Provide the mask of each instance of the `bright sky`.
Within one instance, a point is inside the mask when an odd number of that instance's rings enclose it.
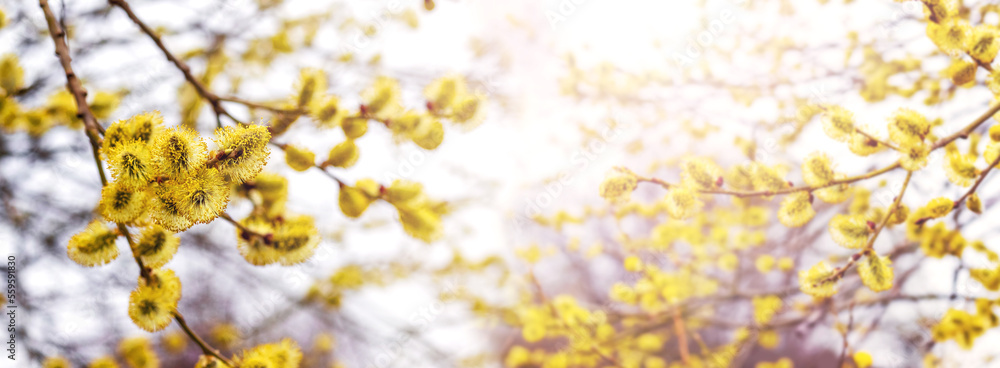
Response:
[[[576,127],[578,121],[597,127],[607,110],[599,106],[574,103],[560,95],[558,79],[566,72],[566,56],[571,53],[585,70],[607,62],[623,70],[638,71],[660,68],[665,75],[676,76],[671,57],[674,52],[682,52],[703,29],[694,15],[695,1],[609,0],[445,0],[431,13],[422,12],[418,31],[391,25],[373,41],[378,47],[359,47],[358,54],[368,56],[383,49],[384,73],[419,74],[405,92],[411,103],[417,103],[425,77],[453,72],[474,73],[473,78],[484,81],[495,102],[487,122],[472,132],[447,131],[444,145],[434,152],[423,151],[411,144],[391,145],[389,133],[374,126],[360,143],[363,156],[357,167],[343,173],[350,180],[371,176],[380,180],[389,173],[423,182],[431,195],[444,198],[474,194],[479,204],[448,220],[449,233],[461,234],[462,246],[472,258],[494,253],[509,255],[512,245],[522,246],[509,216],[521,212],[545,189],[543,181],[569,169],[576,180],[559,194],[555,204],[543,210],[548,214],[568,202],[597,203],[597,187],[608,168],[622,164],[625,144],[643,133],[636,128],[608,142],[608,148],[581,170],[574,169],[573,160],[579,154],[582,135]],[[298,174],[285,168],[278,153],[269,169],[293,176],[290,209],[321,216],[338,226],[345,222],[334,208],[336,192],[327,188],[328,179],[314,173]],[[447,252],[410,247],[398,226],[389,226],[387,231],[348,239],[338,262],[397,256],[417,249],[428,258],[447,259]],[[826,29],[836,33],[845,24],[886,24],[909,10],[886,0],[870,6],[872,11],[857,15],[819,13],[818,6],[806,6],[811,29]],[[419,290],[393,290],[389,293],[364,295],[363,302],[387,307],[386,311],[402,321],[433,301]],[[709,21],[721,21],[727,26],[714,36],[719,43],[731,37],[729,25],[747,21],[738,0],[706,10]],[[266,98],[286,92],[271,90],[271,85],[289,89],[298,64],[260,84],[252,98]],[[140,8],[149,16],[170,8],[178,17],[154,17],[159,24],[181,24],[180,18],[198,11],[153,2]],[[150,71],[167,70],[157,49],[122,50],[120,57],[146,60]],[[350,7],[361,21],[375,20],[389,8],[389,2],[352,3]],[[436,337],[441,343],[463,338],[470,351],[485,346],[486,340],[468,338],[483,335],[467,329]],[[333,72],[334,88],[356,92],[370,80]],[[297,136],[294,142],[319,149],[340,138],[335,135]],[[321,39],[320,48],[335,51],[350,42],[352,35]],[[487,62],[475,59],[470,52],[471,38],[486,46]],[[9,229],[0,228],[0,251],[10,253]],[[488,179],[500,184],[496,187],[476,187],[468,177]],[[115,63],[97,63],[81,67],[114,72]],[[373,208],[372,216],[392,217],[389,208]],[[755,107],[763,117],[774,111],[764,103]],[[325,60],[306,58],[295,62],[327,65]],[[323,269],[303,267],[302,272],[320,276]],[[131,31],[129,25],[119,25],[107,33]],[[794,29],[804,24],[775,24],[775,28]],[[240,9],[246,0],[230,0],[234,9]],[[296,0],[305,6],[319,6],[317,1]],[[81,175],[92,175],[92,167],[82,167]],[[887,112],[869,117],[878,122]],[[160,92],[173,93],[172,84]],[[406,7],[416,6],[417,1],[406,1]],[[221,234],[232,230],[220,224]],[[170,40],[178,45],[191,40]]]

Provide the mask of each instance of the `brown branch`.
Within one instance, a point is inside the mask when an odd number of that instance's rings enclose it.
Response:
[[[717,189],[711,189],[699,190],[700,193],[726,195],[737,197],[746,197],[769,196],[806,191],[812,191],[832,186],[851,183],[872,178],[894,170],[901,167],[901,161],[897,160],[895,163],[874,171],[864,174],[833,181],[822,185],[799,187],[794,187],[777,190],[751,191],[741,191]],[[1000,100],[992,105],[988,111],[984,113],[972,122],[956,132],[939,140],[932,145],[930,151],[936,150],[958,139],[966,139],[973,131],[1000,111]],[[650,182],[669,190],[675,185],[659,179],[638,177],[638,182]]]
[[[745,197],[768,196],[783,194],[787,194],[804,191],[814,191],[820,189],[837,185],[847,184],[875,177],[895,169],[901,167],[900,161],[896,163],[874,171],[864,174],[832,181],[821,185],[801,187],[794,187],[776,190],[750,191],[740,191],[717,189],[711,189],[699,190],[700,193],[707,194],[713,194],[728,195],[736,197]],[[638,182],[648,182],[657,184],[668,190],[675,185],[656,178],[645,178],[639,177]]]
[[[235,226],[236,228],[240,230],[240,234],[244,239],[251,238],[260,238],[266,242],[264,243],[270,244],[273,236],[272,234],[262,234],[258,232],[251,230],[241,223],[235,220],[227,213],[224,212],[219,215],[219,217]]]
[[[102,186],[107,184],[107,179],[100,162],[100,155],[101,137],[103,130],[87,103],[86,98],[88,93],[72,68],[70,52],[65,39],[65,33],[48,4],[48,0],[39,0],[39,5],[44,13],[51,38],[55,46],[55,52],[65,73],[67,81],[66,87],[73,96],[77,107],[78,117],[82,119],[100,175]]]
[[[946,145],[957,139],[965,139],[979,126],[988,120],[998,112],[1000,112],[1000,100],[991,106],[989,110],[984,113],[972,122],[962,129],[940,140],[932,146],[931,150],[933,151]]]
[[[94,157],[102,182],[102,187],[108,184],[100,158],[99,152],[101,135],[103,131],[86,102],[87,93],[81,82],[76,76],[72,68],[69,50],[64,38],[65,34],[63,30],[59,25],[54,14],[48,4],[48,0],[39,0],[39,4],[45,16],[51,36],[55,45],[57,55],[66,74],[67,80],[67,87],[76,100],[78,116],[83,119],[85,127],[93,152]],[[210,347],[196,334],[188,327],[179,311],[173,311],[175,318],[190,338],[196,342],[208,354],[215,356],[231,367],[235,366],[231,361],[223,357],[216,351]],[[135,261],[140,269],[140,277],[148,281],[151,276],[150,271],[136,252],[136,246],[124,224],[117,223],[118,229],[128,242]]]
[[[855,128],[854,131],[877,143],[890,148],[895,151],[899,151],[899,148],[893,145],[888,142],[882,140],[859,128]]]
[[[134,23],[151,39],[164,54],[166,58],[176,66],[183,74],[186,80],[195,88],[197,92],[208,100],[217,115],[229,115],[222,106],[219,97],[207,89],[204,84],[193,75],[189,66],[184,62],[168,51],[162,40],[158,34],[141,20],[136,15],[125,0],[108,0],[109,5],[120,7]]]
[[[247,107],[251,108],[267,110],[275,113],[279,113],[301,115],[307,114],[307,111],[303,109],[291,109],[272,106],[247,100],[234,96],[225,96],[223,97],[218,97],[219,100],[225,102],[231,102],[241,104]]]
[[[672,316],[674,329],[678,339],[678,347],[680,356],[682,361],[685,366],[689,366],[690,362],[689,351],[686,332],[683,321],[681,317],[679,309],[675,308],[674,307]]]
[[[198,93],[209,102],[217,116],[226,116],[238,122],[238,120],[228,112],[222,104],[223,101],[242,104],[248,107],[263,109],[278,113],[287,113],[303,115],[306,111],[299,109],[287,109],[278,107],[274,107],[246,100],[238,97],[232,96],[221,97],[212,92],[191,72],[191,68],[182,60],[169,51],[158,34],[141,20],[132,10],[126,0],[108,0],[109,4],[120,8],[125,12],[132,22],[138,26],[156,45],[162,52],[167,59],[177,67],[183,74],[185,78],[195,89]]]
[[[1000,162],[1000,155],[998,155],[998,158],[991,162],[989,166],[981,173],[979,177],[970,189],[958,199],[954,203],[953,208],[958,208],[967,198],[973,194],[988,175]]]
[[[229,367],[237,367],[234,363],[220,354],[217,350],[213,348],[202,339],[189,327],[184,318],[179,312],[174,312],[175,319],[184,331],[187,334],[192,338],[205,354],[213,356],[223,362]]]
[[[894,201],[887,210],[885,216],[875,230],[873,235],[869,238],[864,248],[853,255],[845,265],[839,268],[831,275],[813,285],[818,285],[826,282],[838,280],[843,277],[847,270],[857,262],[864,255],[872,256],[874,243],[893,215],[896,209],[899,205],[911,179],[913,172],[909,171],[905,179],[901,189]]]
[[[150,37],[166,58],[174,64],[183,74],[186,80],[194,87],[198,94],[212,105],[217,117],[226,116],[239,124],[245,124],[234,116],[222,105],[223,101],[239,103],[250,107],[266,109],[275,112],[285,113],[304,114],[303,110],[291,110],[268,106],[249,101],[234,96],[221,97],[208,90],[191,72],[190,68],[186,63],[175,56],[164,44],[158,34],[146,25],[132,10],[126,0],[108,0],[111,5],[121,8],[127,15],[146,35]],[[313,165],[327,176],[335,180],[341,186],[345,185],[345,182],[326,170],[323,166]],[[284,145],[271,142],[275,146],[284,150]]]
[[[124,236],[127,242],[128,243],[134,259],[140,269],[140,277],[148,282],[150,277],[150,269],[146,267],[139,254],[135,244],[125,225],[118,223],[117,227],[122,236]]]
[[[849,320],[847,325],[843,333],[842,351],[839,359],[840,363],[837,367],[843,367],[845,362],[846,357],[849,345],[848,339],[850,331],[853,327],[854,318],[853,311],[854,307],[854,303],[852,302],[849,307],[848,313],[849,315]]]

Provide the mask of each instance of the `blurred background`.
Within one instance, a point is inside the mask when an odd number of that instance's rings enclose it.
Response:
[[[442,145],[431,151],[394,138],[390,130],[373,125],[358,142],[361,157],[355,166],[335,172],[350,183],[367,177],[386,184],[397,178],[420,182],[429,197],[449,202],[442,239],[428,244],[406,236],[391,205],[376,204],[358,220],[345,217],[338,208],[338,184],[317,170],[298,172],[288,167],[280,150],[274,150],[265,171],[288,177],[288,211],[314,216],[323,239],[313,259],[295,266],[252,266],[236,250],[235,227],[220,220],[182,232],[180,250],[168,265],[184,282],[180,309],[194,330],[228,354],[290,336],[306,354],[305,367],[501,367],[515,346],[525,345],[516,308],[539,295],[571,295],[588,309],[631,314],[608,296],[614,283],[637,281],[623,267],[631,238],[649,237],[663,220],[620,216],[598,194],[598,187],[613,167],[626,167],[640,175],[676,182],[682,157],[707,156],[724,167],[752,161],[786,165],[790,182],[801,183],[798,165],[814,150],[826,151],[849,176],[893,163],[895,155],[853,156],[844,144],[826,138],[819,123],[822,105],[843,105],[878,135],[885,136],[884,120],[901,105],[942,120],[940,136],[956,131],[987,109],[994,96],[985,86],[958,87],[939,74],[952,63],[925,35],[926,15],[921,2],[546,0],[480,1],[302,1],[291,0],[133,1],[131,8],[217,92],[263,103],[281,102],[291,95],[302,67],[326,70],[330,89],[346,106],[358,106],[361,92],[380,75],[399,79],[404,106],[422,108],[424,87],[443,75],[458,74],[487,99],[485,121],[473,129],[448,126]],[[66,257],[66,242],[93,218],[101,187],[83,131],[58,124],[33,130],[5,121],[0,141],[0,253],[17,258],[19,365],[34,368],[46,357],[60,355],[78,367],[115,352],[122,338],[141,336],[150,340],[164,366],[194,366],[201,351],[174,324],[157,334],[144,333],[128,320],[128,294],[135,286],[139,268],[124,258],[98,268],[83,268]],[[207,136],[216,127],[215,115],[206,103],[185,100],[185,79],[121,11],[102,1],[51,1],[51,6],[68,34],[74,69],[93,97],[106,93],[104,125],[147,111],[161,111],[168,126],[188,123]],[[930,260],[912,249],[900,230],[887,231],[875,246],[880,253],[898,252],[896,273],[900,292],[960,296],[950,299],[872,305],[851,315],[855,323],[878,321],[854,338],[851,345],[874,353],[876,366],[919,367],[930,351],[946,366],[996,366],[998,332],[990,329],[971,351],[931,342],[929,326],[967,296],[994,295],[957,270],[997,266],[979,254]],[[796,272],[829,257],[842,261],[851,254],[831,243],[825,224],[851,204],[816,204],[817,219],[791,231],[773,220],[778,200],[760,203],[770,219],[752,230],[763,238],[742,254],[739,267],[725,277],[734,289],[796,291],[781,295],[789,306],[810,298],[797,292]],[[15,54],[23,70],[23,88],[10,97],[25,109],[44,109],[66,82],[38,3],[5,0],[0,54]],[[823,317],[810,314],[781,332],[778,346],[748,348],[732,366],[748,366],[788,356],[801,367],[833,367],[840,355],[847,312]],[[938,154],[913,182],[904,202],[917,206],[939,195],[957,199],[966,189],[949,184]],[[979,189],[988,211],[953,219],[968,240],[983,240],[996,251],[996,184],[989,180]],[[345,138],[342,131],[297,122],[281,140],[309,148],[321,155]],[[905,174],[900,170],[863,184],[875,206],[888,206]],[[753,314],[748,298],[705,304],[737,322]],[[753,260],[764,254],[795,259],[792,270],[757,273]],[[653,204],[664,196],[664,188],[642,183],[633,195],[633,203]],[[276,115],[233,103],[230,110],[244,121],[272,122]],[[713,347],[729,339],[736,327],[707,329],[703,340]],[[226,211],[237,218],[250,212],[251,205],[235,198]],[[969,16],[995,28],[1000,18],[995,10]],[[643,259],[669,267],[673,253],[653,254]],[[308,296],[318,287],[331,287],[333,296],[320,300]],[[990,0],[960,2],[969,9],[981,9]],[[716,198],[707,207],[724,207],[730,199]],[[845,294],[854,298],[860,284],[855,281]],[[677,352],[666,348],[661,355],[673,362]],[[543,343],[535,349],[559,350]]]

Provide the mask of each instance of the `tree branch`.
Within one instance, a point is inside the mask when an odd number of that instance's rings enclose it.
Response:
[[[100,162],[100,156],[101,136],[104,130],[97,121],[86,100],[87,92],[72,68],[70,52],[65,39],[65,32],[58,22],[48,3],[48,0],[39,0],[39,4],[45,16],[50,35],[55,45],[55,52],[65,73],[67,81],[66,87],[73,96],[77,107],[78,117],[83,120],[86,133],[89,138],[95,161],[99,170],[102,186],[107,184],[107,179]]]

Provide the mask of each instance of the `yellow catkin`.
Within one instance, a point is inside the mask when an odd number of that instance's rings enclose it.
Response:
[[[698,198],[697,193],[691,189],[683,187],[670,189],[665,199],[665,203],[668,214],[675,219],[688,219],[700,210],[703,204]]]
[[[174,280],[168,280],[165,273],[158,273],[156,284],[140,284],[130,295],[128,313],[135,325],[149,332],[155,332],[163,329],[171,323],[180,296],[179,285],[175,293],[170,284]]]
[[[982,206],[982,202],[978,194],[979,193],[973,193],[966,199],[966,205],[969,210],[977,214],[982,214],[983,207]]]
[[[424,206],[397,206],[400,221],[404,229],[410,236],[428,243],[438,240],[443,234],[443,228],[440,216],[431,209]]]
[[[410,139],[416,144],[422,148],[428,150],[434,150],[443,142],[444,134],[444,129],[442,123],[436,118],[427,116],[419,120],[419,122],[415,128],[409,134]]]
[[[353,140],[361,137],[365,135],[368,129],[368,120],[364,118],[350,117],[344,120],[341,125],[342,130],[346,138]]]
[[[863,284],[873,291],[878,292],[889,290],[893,285],[893,281],[894,275],[891,266],[891,261],[888,257],[871,254],[858,264],[857,269]]]
[[[179,213],[193,223],[208,223],[215,219],[227,207],[229,200],[230,188],[220,172],[214,168],[204,168],[188,176],[182,181],[168,185],[167,197],[174,202]]]
[[[134,140],[130,140],[108,153],[108,165],[113,178],[120,189],[125,191],[134,192],[140,191],[146,188],[153,178],[153,166],[149,150],[145,145]]]
[[[65,358],[58,356],[54,356],[48,357],[42,362],[42,368],[70,368],[71,364]]]
[[[160,366],[159,358],[148,340],[143,337],[124,338],[119,344],[118,349],[123,359],[129,367],[156,367]]]
[[[153,268],[158,268],[170,261],[178,249],[180,243],[180,239],[170,231],[159,225],[152,225],[143,230],[136,245],[136,253],[143,261],[146,266]]]
[[[317,124],[321,127],[326,128],[334,128],[339,127],[348,114],[347,109],[343,108],[340,104],[339,98],[335,96],[327,96],[309,105],[309,113],[312,118],[316,120]]]
[[[819,152],[815,152],[806,157],[802,165],[802,172],[804,181],[811,186],[821,186],[835,180],[836,174],[835,175],[833,164],[830,159],[825,153]]]
[[[453,110],[457,104],[467,93],[467,86],[464,77],[454,74],[438,78],[431,82],[424,90],[424,96],[430,105],[431,110],[445,112]]]
[[[826,263],[821,261],[808,270],[799,272],[799,281],[800,289],[804,292],[815,297],[823,298],[831,296],[836,292],[836,280],[830,279],[834,274],[835,270]]]
[[[206,144],[196,132],[184,127],[179,127],[167,130],[154,139],[151,149],[155,175],[170,178],[176,178],[187,174],[204,164],[207,158],[207,151]]]
[[[359,157],[359,150],[353,139],[349,139],[336,145],[330,150],[326,164],[337,167],[346,168],[353,166],[357,161]]]
[[[300,172],[308,170],[315,165],[315,153],[304,147],[292,145],[289,145],[284,148],[286,163],[293,169]]]
[[[932,218],[940,218],[945,216],[950,213],[954,206],[954,201],[946,197],[939,197],[930,201],[925,207],[927,210],[927,214]]]
[[[849,139],[855,128],[855,121],[852,113],[840,106],[833,106],[824,113],[822,119],[822,126],[825,133],[832,139],[843,142]]]
[[[296,83],[295,88],[296,93],[295,100],[295,104],[299,107],[307,107],[316,104],[324,98],[327,88],[327,76],[323,70],[312,68],[305,68],[300,71],[300,76]]]
[[[833,217],[829,224],[829,232],[836,243],[847,248],[854,249],[858,249],[864,246],[867,242],[869,235],[872,231],[871,227],[863,215],[846,215],[838,214]]]
[[[478,94],[470,94],[459,98],[455,103],[451,113],[447,116],[455,123],[467,130],[475,128],[484,122],[486,117],[486,110],[487,99],[485,95]]]
[[[277,343],[266,344],[257,346],[242,353],[237,362],[238,366],[243,367],[258,367],[291,368],[298,367],[302,359],[302,353],[297,344],[293,341],[289,339],[285,339]]]
[[[985,24],[981,24],[973,28],[969,40],[968,49],[969,55],[979,62],[988,65],[992,63],[1000,49],[1000,32],[996,31],[995,26]]]
[[[376,79],[373,84],[362,92],[361,95],[364,107],[363,111],[379,120],[387,120],[392,118],[402,111],[401,99],[401,93],[398,81],[392,78],[384,76],[376,77]]]
[[[92,222],[82,231],[73,236],[69,241],[67,247],[67,252],[70,259],[83,266],[92,267],[106,264],[115,259],[119,255],[119,251],[116,242],[118,236],[117,229],[112,228],[99,221]]]
[[[261,170],[266,163],[270,153],[267,145],[271,136],[266,127],[258,125],[242,125],[238,126],[230,126],[218,129],[215,133],[215,141],[224,156],[219,159],[217,167],[221,173],[230,177],[237,182],[243,182],[253,179]]]
[[[368,207],[375,199],[363,190],[361,188],[348,186],[344,186],[340,188],[339,201],[339,205],[343,214],[349,217],[356,218],[362,215]]]
[[[624,172],[615,172],[606,178],[599,187],[599,193],[602,198],[613,204],[620,204],[628,202],[632,193],[637,186],[638,182],[636,177],[630,173]]]
[[[944,168],[949,181],[959,186],[964,187],[971,186],[979,174],[979,170],[975,166],[977,156],[970,154],[954,153],[952,154],[947,154],[944,163]]]
[[[693,188],[702,189],[709,189],[717,187],[723,171],[711,160],[703,158],[691,158],[685,160],[682,164],[682,168],[681,177],[684,184]]]
[[[811,204],[812,198],[810,194],[806,192],[799,192],[788,195],[783,201],[778,211],[778,218],[781,223],[789,227],[799,227],[809,222],[815,216],[815,212]]]
[[[119,223],[128,223],[140,217],[146,210],[147,196],[145,191],[131,192],[122,189],[120,183],[110,183],[102,189],[102,195],[99,205],[101,213],[107,220]]]

